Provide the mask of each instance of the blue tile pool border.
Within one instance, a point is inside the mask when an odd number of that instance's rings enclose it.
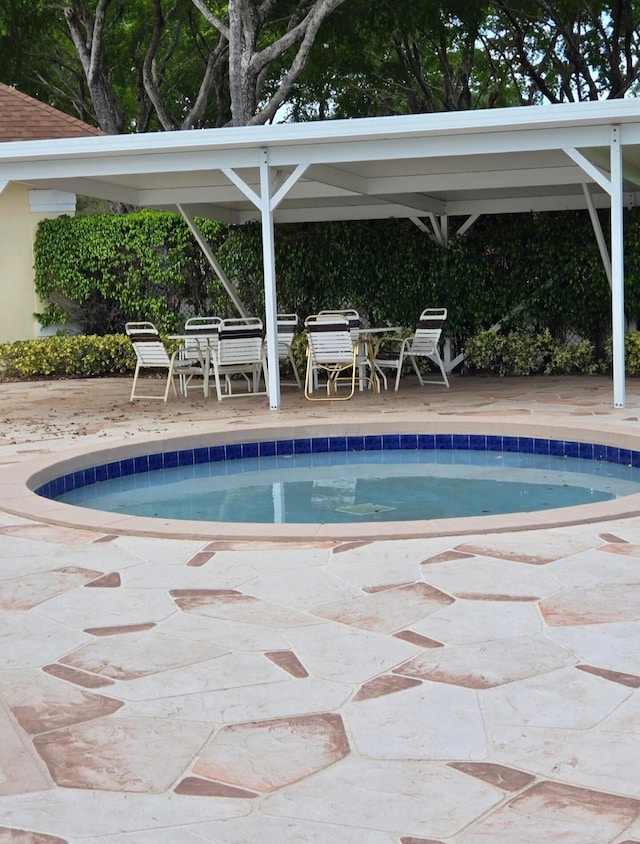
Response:
[[[172,450],[127,458],[89,467],[56,477],[35,489],[35,494],[53,500],[70,491],[107,480],[181,466],[258,457],[337,452],[343,453],[368,451],[425,450],[483,451],[533,454],[586,459],[640,468],[640,451],[602,444],[511,435],[453,434],[385,434],[317,437],[232,443],[226,445],[198,446],[191,449]]]

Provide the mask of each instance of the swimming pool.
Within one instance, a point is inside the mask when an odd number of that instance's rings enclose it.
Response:
[[[295,453],[295,441],[290,452],[271,456],[242,457],[161,468],[74,485],[82,479],[69,478],[75,487],[54,497],[66,503],[137,516],[206,521],[272,523],[347,523],[359,520],[377,522],[447,518],[525,512],[601,502],[640,492],[640,469],[606,461],[536,453],[437,448],[391,449]]]
[[[354,479],[356,466],[360,475],[367,454],[381,465],[385,458],[401,452],[414,453],[406,465],[439,466],[435,455],[444,456],[444,464],[454,465],[445,452],[457,454],[465,465],[494,465],[497,460],[514,468],[527,461],[535,472],[550,472],[550,461],[559,460],[566,470],[570,463],[600,465],[593,479],[576,484],[587,490],[588,505],[576,500],[561,508],[553,500],[546,511],[536,508],[517,515],[487,513],[484,506],[479,514],[468,518],[425,512],[409,515],[398,510],[390,513],[379,500],[358,500],[358,494],[339,492],[346,506],[329,508],[333,511],[344,510],[338,525],[324,514],[312,516],[306,524],[288,523],[283,514],[296,490],[287,496],[278,480],[270,480],[279,491],[275,496],[271,486],[270,503],[272,517],[259,527],[263,536],[285,538],[331,535],[346,538],[378,536],[421,535],[509,529],[597,520],[638,506],[638,498],[633,492],[640,468],[640,451],[616,445],[530,435],[530,427],[523,433],[486,434],[477,432],[405,433],[378,432],[337,435],[329,427],[327,432],[297,430],[294,437],[272,438],[264,431],[259,438],[231,437],[232,441],[211,443],[201,438],[164,441],[162,451],[151,448],[144,454],[129,448],[104,453],[117,459],[99,460],[103,453],[87,453],[79,465],[64,473],[49,472],[47,480],[34,474],[29,485],[41,497],[48,498],[53,509],[69,518],[69,510],[86,512],[91,500],[83,501],[81,507],[71,506],[60,499],[106,483],[118,486],[124,478],[136,489],[148,487],[151,476],[176,470],[177,483],[191,483],[212,473],[228,487],[230,478],[242,475],[242,460],[256,460],[269,465],[269,471],[290,472],[293,462],[312,457],[318,462],[304,471],[315,475],[340,457],[348,459],[348,478]],[[107,531],[214,537],[242,535],[243,523],[234,524],[226,513],[195,518],[187,512],[180,527],[173,512],[153,516],[127,512],[94,514],[91,521]],[[330,479],[329,486],[338,491],[345,485]],[[261,522],[253,515],[243,521]]]

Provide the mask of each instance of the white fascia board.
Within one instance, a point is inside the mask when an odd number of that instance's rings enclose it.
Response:
[[[539,186],[545,184],[553,185],[564,184],[580,184],[585,181],[585,173],[577,166],[498,170],[471,173],[456,171],[447,173],[373,178],[369,180],[371,194],[382,195],[407,191],[414,191],[422,193],[431,193],[445,191],[492,189]]]
[[[259,164],[259,150],[231,150],[220,153],[202,152],[178,154],[174,151],[160,154],[149,153],[141,156],[135,155],[107,155],[87,154],[81,157],[67,158],[65,155],[3,164],[2,145],[0,145],[0,174],[7,172],[14,181],[25,181],[32,178],[63,177],[107,177],[220,170],[227,168],[242,169],[248,167],[257,168]]]
[[[228,145],[224,129],[71,139],[48,141],[11,142],[0,144],[0,179],[19,181],[50,176],[99,176],[207,170],[226,168],[240,169],[259,166],[263,149],[267,148],[271,167],[284,167],[302,164],[317,165],[363,161],[437,157],[564,148],[608,147],[609,124],[568,124],[560,128],[533,128],[541,123],[523,120],[525,107],[514,109],[520,116],[520,123],[504,123],[483,130],[483,121],[475,119],[481,112],[466,113],[466,119],[475,118],[464,131],[434,131],[429,121],[400,118],[400,123],[392,123],[394,131],[374,131],[361,135],[348,131],[336,133],[335,124],[342,121],[328,121],[321,139],[320,124],[299,124],[295,127],[298,143],[284,141],[294,127],[283,126],[261,127],[270,130],[265,136],[248,131],[255,127],[234,128],[233,137],[246,132],[244,143]],[[346,122],[351,130],[354,124],[392,120],[397,118],[372,118]],[[420,129],[397,131],[408,122]],[[496,121],[498,112],[512,110],[489,110]],[[640,123],[637,107],[634,118]],[[442,115],[426,115],[430,119]]]
[[[243,151],[264,148],[272,149],[320,144],[324,146],[342,142],[396,141],[403,138],[445,135],[451,137],[484,134],[496,137],[517,131],[526,133],[545,132],[556,128],[564,132],[582,132],[601,126],[630,123],[640,124],[637,100],[629,99],[555,105],[490,109],[434,114],[409,115],[289,124],[117,135],[93,136],[81,138],[9,142],[0,144],[0,160],[28,161],[43,158],[76,158],[85,156],[133,156],[186,153],[197,151],[220,154],[226,150],[237,155]],[[562,146],[573,142],[565,140]]]
[[[554,151],[570,146],[581,148],[607,146],[610,127],[585,127],[580,133],[574,129],[555,130],[519,131],[500,133],[480,133],[460,135],[446,135],[376,140],[368,139],[360,141],[307,145],[296,147],[277,147],[269,149],[269,160],[272,167],[285,167],[297,163],[306,163],[310,165],[413,159],[445,158],[453,156],[475,156],[500,153]]]

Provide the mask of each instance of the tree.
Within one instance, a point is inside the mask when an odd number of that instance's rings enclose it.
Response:
[[[293,4],[279,3],[275,0],[229,0],[227,18],[223,19],[213,11],[206,0],[192,0],[194,5],[229,43],[229,75],[232,121],[235,126],[262,124],[273,119],[277,111],[286,99],[305,64],[322,23],[344,0],[318,0]],[[265,85],[270,68],[290,53],[291,59],[282,66],[277,84],[264,102]],[[282,19],[277,16],[283,6],[291,6],[282,34],[278,34]]]
[[[225,124],[229,118],[229,101],[225,83],[228,57],[226,39],[218,37],[211,41],[210,34],[188,0],[139,0],[125,4],[117,0],[79,0],[63,8],[70,37],[79,60],[97,122],[106,132],[145,131],[155,127],[170,130]]]
[[[493,60],[512,69],[514,82],[521,91],[521,101],[526,104],[547,100],[552,103],[622,97],[637,91],[640,74],[640,4],[635,0],[613,0],[609,2],[580,2],[576,0],[527,0],[519,3],[493,2],[495,14],[487,27],[485,45]]]
[[[518,100],[509,75],[483,49],[482,36],[490,4],[473,0],[444,0],[427,3],[422,0],[405,0],[401,3],[372,4],[366,0],[351,0],[341,15],[329,20],[326,27],[326,47],[318,49],[296,87],[290,106],[291,117],[296,120],[330,116],[341,117],[447,111],[515,104]]]

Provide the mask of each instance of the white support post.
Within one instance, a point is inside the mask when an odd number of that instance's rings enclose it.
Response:
[[[597,212],[594,205],[592,197],[587,184],[583,183],[582,187],[594,232],[605,272],[611,289],[612,284],[611,261],[605,239]]]
[[[276,172],[273,182],[268,157],[268,150],[264,147],[260,152],[259,168],[260,172],[260,197],[232,168],[222,168],[222,171],[260,211],[261,218],[265,304],[265,320],[267,347],[268,389],[271,410],[280,410],[281,403],[280,379],[277,334],[277,298],[275,264],[274,211],[289,191],[304,174],[309,164],[298,164],[292,173],[285,179],[282,171]]]
[[[449,222],[447,213],[440,215],[440,226],[443,244],[446,246],[449,244]]]
[[[233,302],[241,317],[246,318],[250,316],[248,311],[239,297],[236,289],[226,274],[193,218],[179,203],[177,208],[190,229],[200,248],[228,294]]]
[[[431,212],[427,215],[432,225],[433,233],[436,241],[441,247],[446,245],[445,239],[444,241],[443,233],[438,220],[434,213]]]
[[[621,129],[614,125],[611,129],[610,147],[611,179],[611,262],[612,276],[611,280],[612,308],[613,381],[614,407],[624,408],[625,404],[625,360],[624,337],[624,267],[623,244],[623,202]]]
[[[271,410],[280,410],[281,400],[277,335],[277,302],[275,264],[275,245],[273,214],[271,199],[270,168],[268,162],[268,153],[265,148],[261,153],[260,172],[260,204],[262,236],[265,306],[267,349],[268,381],[268,390]]]

